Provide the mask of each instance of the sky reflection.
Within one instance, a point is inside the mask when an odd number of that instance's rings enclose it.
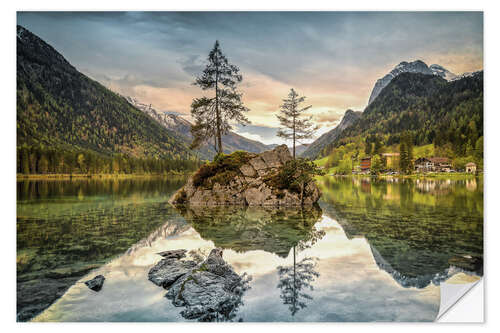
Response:
[[[389,274],[379,268],[374,259],[368,242],[363,238],[348,239],[341,226],[334,219],[324,216],[314,227],[325,232],[325,236],[310,247],[297,254],[297,261],[307,257],[318,257],[316,269],[320,275],[313,283],[314,290],[307,292],[313,298],[305,301],[307,306],[291,316],[287,306],[283,304],[279,296],[277,267],[281,265],[291,265],[293,261],[292,250],[286,258],[260,250],[238,252],[225,249],[223,257],[240,274],[246,272],[252,276],[251,289],[246,292],[237,315],[245,321],[432,321],[439,311],[439,287],[432,284],[422,289],[401,287]],[[82,283],[77,283],[68,290],[65,295],[34,320],[39,321],[185,321],[179,313],[182,308],[175,308],[164,296],[166,291],[147,280],[147,272],[160,258],[157,252],[178,248],[208,250],[214,247],[213,242],[205,240],[192,228],[185,230],[173,228],[168,224],[177,223],[172,221],[161,228],[179,232],[166,236],[160,232],[157,238],[146,242],[84,277],[80,281],[84,281],[98,274],[103,274],[106,278],[103,289],[98,293],[91,291]]]

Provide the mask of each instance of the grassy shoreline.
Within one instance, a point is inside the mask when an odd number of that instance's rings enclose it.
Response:
[[[461,172],[456,173],[438,173],[422,174],[400,175],[378,175],[382,178],[395,177],[402,178],[423,179],[429,178],[432,179],[464,179],[483,178],[483,173],[477,174],[477,175],[469,173]]]
[[[327,172],[326,176],[340,177],[351,177],[364,178],[368,177],[377,178],[383,178],[385,179],[390,178],[413,179],[464,179],[483,178],[485,174],[481,173],[477,175],[469,173],[461,172],[459,173],[434,173],[422,174],[400,175],[388,175],[382,174],[378,175],[362,174],[357,174],[339,175],[328,173]]]
[[[16,180],[53,180],[92,179],[123,179],[146,178],[173,177],[182,177],[190,175],[193,172],[187,172],[183,173],[179,172],[168,172],[170,173],[152,174],[16,174]]]

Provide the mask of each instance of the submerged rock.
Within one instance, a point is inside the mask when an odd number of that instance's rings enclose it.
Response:
[[[200,235],[203,239],[212,241],[216,247],[233,250],[237,252],[245,252],[255,250],[261,250],[275,254],[285,259],[294,246],[303,245],[317,238],[321,238],[323,234],[313,226],[321,219],[322,211],[318,205],[304,207],[265,207],[215,206],[211,207],[203,206],[178,206],[178,211],[183,217]]]
[[[101,290],[104,282],[105,281],[105,277],[102,275],[98,275],[92,279],[85,282],[88,288],[97,292]]]
[[[176,307],[185,307],[180,314],[187,319],[197,319],[201,321],[231,320],[235,317],[237,309],[242,303],[241,298],[243,294],[248,288],[249,277],[244,274],[240,277],[222,258],[222,250],[217,248],[212,250],[206,260],[193,266],[194,262],[189,260],[164,259],[152,268],[149,273],[151,279],[152,275],[158,275],[158,271],[172,272],[170,281],[174,280],[175,274],[175,282],[168,284],[161,284],[169,290],[166,295]],[[183,274],[179,274],[179,267],[192,267]]]
[[[64,295],[68,288],[77,282],[82,276],[69,276],[71,277],[55,278],[43,278],[25,281],[17,281],[17,311],[16,320],[21,322],[30,320],[37,315],[50,306],[55,300]]]
[[[157,254],[165,258],[166,259],[170,258],[179,259],[185,257],[187,250],[183,249],[179,249],[181,250],[171,250],[165,251],[158,253]]]
[[[288,162],[292,161],[292,157],[286,145],[280,145],[274,149],[258,154],[243,152],[237,152],[224,156],[219,160],[203,166],[192,176],[188,180],[185,186],[176,192],[169,201],[171,204],[178,205],[184,204],[208,206],[223,205],[276,206],[297,206],[312,205],[319,200],[321,193],[313,180],[308,181],[300,192],[295,188],[278,188],[273,180],[283,169]]]
[[[155,284],[162,287],[167,288],[171,286],[177,279],[189,272],[196,266],[196,262],[192,261],[177,260],[176,258],[166,258],[168,259],[163,259],[149,271],[148,275],[148,279]]]

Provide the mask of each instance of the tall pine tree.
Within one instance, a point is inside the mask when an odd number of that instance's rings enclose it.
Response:
[[[231,122],[234,122],[245,125],[250,123],[243,113],[250,111],[242,104],[242,94],[237,91],[237,84],[241,83],[242,77],[237,66],[230,64],[220,48],[220,44],[217,40],[207,59],[208,63],[200,76],[196,78],[194,84],[200,87],[204,90],[213,90],[215,96],[209,97],[195,98],[191,106],[191,113],[196,122],[191,132],[194,138],[192,148],[197,147],[207,140],[214,139],[215,148],[218,153],[223,152],[222,139],[222,135],[226,134],[231,128]]]

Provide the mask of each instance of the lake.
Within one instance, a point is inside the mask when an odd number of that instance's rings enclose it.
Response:
[[[160,178],[113,180],[17,181],[17,320],[52,321],[187,321],[181,314],[182,307],[176,307],[165,296],[166,290],[148,281],[148,272],[161,258],[157,252],[174,249],[187,249],[190,256],[205,256],[215,247],[224,248],[223,258],[239,274],[246,273],[251,279],[247,289],[231,311],[231,317],[222,312],[216,321],[433,321],[438,313],[440,300],[439,284],[451,278],[459,282],[473,281],[483,274],[483,178],[456,180],[380,179],[324,176],[318,181],[323,194],[319,205],[302,210],[241,207],[187,207],[176,209],[167,203],[169,196],[185,182],[183,178]],[[94,292],[82,283],[100,274],[106,278],[102,291]]]

